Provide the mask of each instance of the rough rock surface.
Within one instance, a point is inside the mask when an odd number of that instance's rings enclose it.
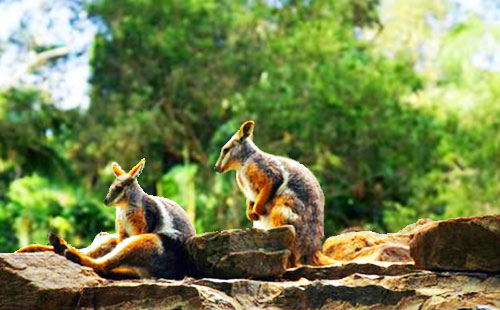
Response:
[[[288,269],[281,278],[289,280],[297,280],[301,278],[304,278],[312,280],[319,279],[340,279],[355,274],[390,276],[401,275],[412,273],[416,271],[414,264],[404,264],[370,263],[348,263],[348,264],[324,266],[304,266]]]
[[[0,254],[0,309],[41,309],[41,303],[48,309],[55,309],[69,307],[73,304],[73,300],[79,290],[83,287],[97,285],[106,281],[101,278],[90,269],[70,262],[66,258],[50,252],[43,253],[29,254]]]
[[[481,273],[460,273],[416,271],[398,275],[384,275],[378,276],[355,273],[337,280],[325,279],[314,280],[302,279],[295,281],[278,280],[274,281],[262,281],[246,279],[215,279],[205,278],[199,279],[187,278],[179,281],[158,279],[114,281],[102,279],[87,268],[82,267],[52,253],[0,254],[0,309],[92,309],[96,310],[165,309],[236,309],[361,309],[418,309],[422,310],[439,309],[473,309],[492,310],[500,307],[500,276]]]
[[[189,274],[199,277],[236,278],[245,278],[250,277],[263,279],[281,276],[285,271],[290,253],[289,249],[295,235],[294,226],[284,226],[268,230],[255,229],[237,230],[232,230],[198,235],[189,239],[186,243],[186,247],[192,269]]]
[[[500,272],[500,215],[492,216],[457,218],[433,222],[424,226],[414,235],[410,245],[410,251],[417,267],[424,269],[437,270],[464,271],[475,271]]]
[[[284,270],[289,254],[287,249],[294,236],[293,228],[285,227],[268,231],[256,230],[237,230],[202,235],[194,238],[187,244],[195,277],[178,281],[161,279],[115,281],[103,279],[92,271],[51,252],[10,254],[0,254],[0,309],[91,309],[95,310],[134,309],[292,309],[371,309],[390,310],[417,309],[421,310],[454,309],[500,310],[500,252],[499,248],[500,216],[464,218],[435,222],[423,221],[407,227],[396,234],[384,235],[362,233],[364,237],[387,241],[378,244],[409,244],[417,266],[410,263],[368,262],[353,262],[329,266],[305,266]],[[428,269],[473,270],[491,271],[481,273],[420,270],[423,266]],[[345,241],[344,253],[356,253],[350,249]],[[349,236],[342,236],[339,240],[349,240]],[[200,275],[213,277],[200,279]],[[224,279],[232,276],[240,278]]]
[[[381,234],[370,231],[349,232],[328,238],[324,243],[323,248],[323,253],[327,256],[341,262],[372,262],[376,261],[383,262],[413,262],[409,249],[409,244],[414,234],[425,226],[434,221],[427,219],[422,219],[415,223],[407,226],[398,232],[390,234]]]

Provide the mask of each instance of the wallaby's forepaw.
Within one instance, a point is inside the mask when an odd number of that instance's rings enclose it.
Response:
[[[67,249],[67,245],[65,241],[61,238],[59,237],[55,234],[51,232],[49,232],[48,237],[50,243],[54,248],[54,252],[58,253],[56,254],[64,255],[64,253]]]
[[[258,221],[260,217],[259,216],[259,215],[251,210],[248,210],[247,214],[247,218],[252,221]]]

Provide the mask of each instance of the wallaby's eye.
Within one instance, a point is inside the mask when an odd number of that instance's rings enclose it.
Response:
[[[116,185],[115,190],[119,192],[121,192],[123,190],[123,186],[121,185]]]
[[[225,155],[229,152],[229,148],[225,148],[222,150],[223,154],[224,155]]]

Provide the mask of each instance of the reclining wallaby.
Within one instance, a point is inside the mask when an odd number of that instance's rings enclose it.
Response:
[[[111,186],[104,202],[107,206],[116,206],[116,226],[117,234],[99,234],[94,241],[91,246],[82,251],[76,249],[54,234],[49,234],[49,240],[55,252],[64,256],[73,262],[90,267],[103,276],[118,278],[137,278],[152,277],[175,278],[181,277],[186,273],[184,246],[185,241],[195,234],[195,229],[187,214],[178,204],[171,200],[146,194],[138,184],[137,179],[144,167],[145,162],[144,158],[126,174],[115,162],[112,167],[117,178]],[[23,252],[30,252],[30,247],[19,250]]]

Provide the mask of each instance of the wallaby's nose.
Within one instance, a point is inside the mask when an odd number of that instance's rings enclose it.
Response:
[[[215,171],[219,173],[221,172],[221,170],[219,166],[217,165],[215,165],[214,168]]]
[[[108,201],[107,196],[103,201],[106,206],[108,205]]]

